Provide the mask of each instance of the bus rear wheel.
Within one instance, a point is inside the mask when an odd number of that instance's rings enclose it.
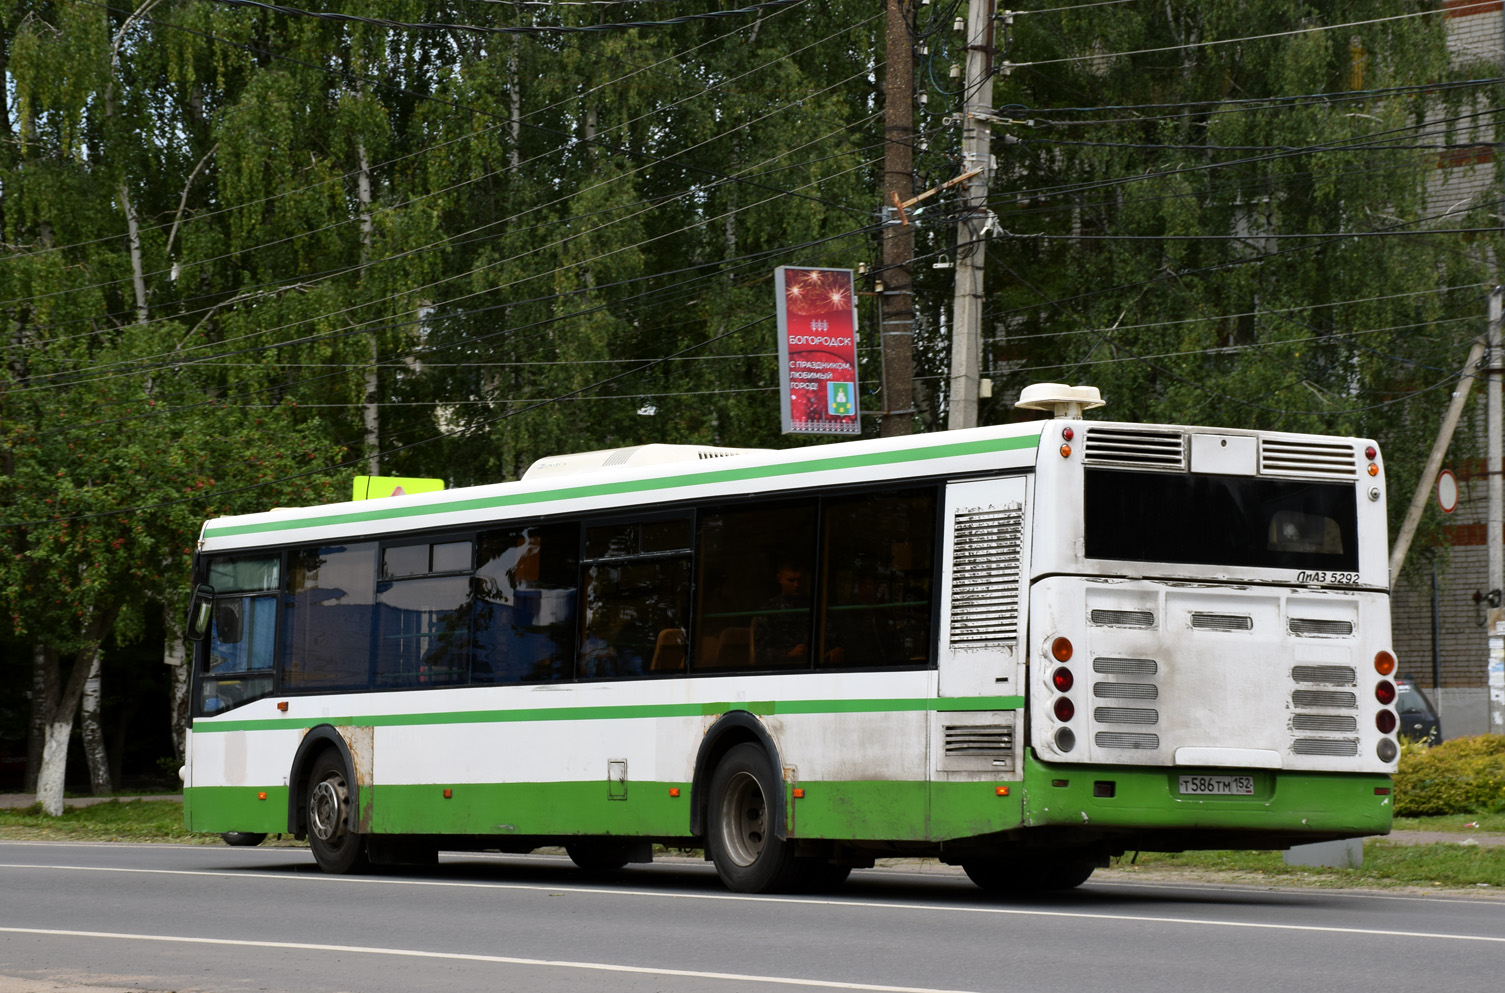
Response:
[[[349,829],[351,797],[348,774],[342,759],[333,752],[325,752],[315,763],[310,778],[306,806],[309,844],[317,863],[324,872],[336,874],[345,874],[363,870],[368,864],[364,837]]]
[[[749,742],[731,747],[717,767],[711,781],[709,796],[707,848],[719,876],[728,888],[741,892],[761,893],[788,890],[797,885],[803,866],[795,859],[793,843],[778,837],[770,799],[781,786],[762,748]]]
[[[1096,865],[1092,858],[1075,855],[1051,855],[1040,853],[1027,858],[1021,857],[990,858],[963,862],[963,870],[972,881],[985,890],[1001,893],[1029,893],[1072,889],[1084,883],[1091,875]]]

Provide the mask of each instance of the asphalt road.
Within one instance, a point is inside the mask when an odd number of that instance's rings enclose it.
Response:
[[[859,872],[833,897],[754,897],[727,893],[707,865],[679,862],[637,867],[607,882],[591,881],[562,858],[447,855],[437,869],[360,877],[322,876],[306,851],[292,849],[0,842],[0,992],[120,989],[228,993],[407,993],[411,991],[662,991],[666,993],[817,990],[1144,991],[1151,993],[1263,990],[1487,989],[1496,986],[1505,958],[1505,900],[1099,881],[1053,897],[998,899],[953,874],[889,869]]]

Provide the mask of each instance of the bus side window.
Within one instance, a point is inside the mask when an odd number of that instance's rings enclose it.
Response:
[[[371,684],[372,644],[376,616],[375,589],[378,545],[372,542],[298,549],[290,553],[283,637],[283,679],[288,689],[365,689]]]
[[[576,610],[576,587],[578,580],[579,527],[573,524],[551,524],[506,529],[480,534],[474,585],[472,683],[506,683],[551,681],[568,678],[575,654]]]
[[[685,665],[691,565],[692,526],[689,516],[598,525],[585,528],[584,595],[581,641],[576,659],[576,677],[581,679],[630,677],[652,673],[683,673]]]
[[[812,499],[795,503],[767,504],[702,511],[698,520],[694,666],[697,671],[764,669],[809,669],[813,628],[813,590],[816,505]]]
[[[933,551],[936,516],[935,490],[926,489],[894,493],[879,493],[825,501],[821,569],[822,636],[816,660],[817,666],[859,668],[918,665],[928,663],[932,606]]]
[[[217,585],[211,608],[209,634],[201,643],[201,667],[197,676],[196,713],[212,714],[269,694],[272,689],[272,672],[275,662],[277,593],[280,556],[211,561],[209,570]]]

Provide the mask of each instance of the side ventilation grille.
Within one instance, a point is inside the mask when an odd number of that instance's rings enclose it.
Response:
[[[1292,668],[1291,673],[1294,682],[1351,686],[1356,684],[1356,671],[1353,667],[1337,665],[1297,665]]]
[[[1185,436],[1181,432],[1101,427],[1088,427],[1084,442],[1084,463],[1090,465],[1105,465],[1136,468],[1149,468],[1185,470],[1187,463]]]
[[[932,748],[938,772],[965,774],[1011,772],[1016,769],[1016,730],[1017,712],[1009,711],[941,712],[932,732]]]
[[[1358,472],[1356,454],[1352,444],[1263,439],[1260,449],[1260,474],[1273,476],[1330,477],[1353,478]]]
[[[1012,754],[1013,744],[1013,726],[1004,724],[971,726],[945,725],[944,730],[944,747],[946,756],[1007,756]]]
[[[983,645],[1017,641],[1018,632],[1018,612],[1024,513],[1021,505],[1013,508],[959,511],[953,519],[954,535],[949,637],[951,645]]]

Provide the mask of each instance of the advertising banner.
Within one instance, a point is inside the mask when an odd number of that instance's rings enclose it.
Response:
[[[853,272],[846,269],[780,267],[775,270],[780,370],[782,430],[784,434],[818,434],[859,435],[860,429],[857,387],[856,316]]]

